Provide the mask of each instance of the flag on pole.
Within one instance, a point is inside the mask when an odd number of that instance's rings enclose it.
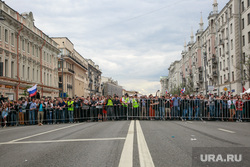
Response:
[[[185,91],[185,86],[181,91],[180,93],[183,94]]]
[[[26,90],[29,92],[29,96],[31,97],[36,95],[37,91],[37,84],[32,87]]]
[[[166,89],[166,94],[168,94],[168,91]]]

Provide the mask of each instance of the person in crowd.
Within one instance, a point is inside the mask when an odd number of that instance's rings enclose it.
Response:
[[[236,109],[237,111],[236,110],[237,121],[242,122],[243,110],[243,102],[241,98],[238,98],[237,102],[236,100]]]
[[[233,97],[232,95],[230,98],[230,100],[228,100],[228,104],[229,112],[230,119],[228,120],[233,121],[233,119],[235,115],[235,111],[236,107],[235,108],[236,102]]]
[[[58,105],[59,112],[60,116],[60,120],[62,120],[59,122],[64,123],[65,123],[65,110],[66,104],[64,100],[66,99],[63,100],[63,99],[60,98]]]
[[[175,95],[172,99],[173,103],[173,113],[174,119],[179,118],[180,108],[179,107],[180,103],[180,99],[176,93]]]
[[[44,112],[45,106],[43,98],[38,104],[38,126],[42,126],[43,124]]]
[[[129,98],[127,92],[124,97],[122,99],[122,107],[123,119],[127,120],[125,119],[127,119],[128,109]]]
[[[194,106],[195,114],[195,118],[193,119],[198,120],[200,117],[200,95],[197,95],[194,101]]]
[[[19,123],[20,125],[24,125],[24,115],[26,105],[24,108],[24,101],[20,100],[18,101],[19,105]]]
[[[35,101],[35,99],[34,97],[30,103],[29,118],[30,123],[29,121],[30,126],[31,125],[35,125],[35,111],[37,107],[37,105]]]
[[[116,95],[114,100],[113,101],[114,107],[114,111],[115,119],[118,120],[120,119],[120,113],[121,115],[120,110],[121,104],[118,96]]]
[[[4,128],[6,128],[7,122],[8,113],[9,113],[8,103],[7,102],[2,104],[3,105],[2,108],[2,117],[4,125]]]
[[[68,111],[69,123],[73,123],[74,119],[73,117],[74,115],[74,99],[73,101],[70,97],[68,103]]]
[[[139,108],[139,101],[136,94],[133,96],[132,103],[132,119],[137,119],[138,118]]]
[[[141,112],[140,116],[141,114],[141,118],[139,119],[145,120],[147,115],[146,106],[146,96],[142,96],[141,100],[140,98]]]
[[[108,116],[110,120],[114,120],[114,116],[113,109],[114,109],[112,97],[109,95],[108,94],[106,101],[107,110]]]
[[[171,106],[172,102],[169,96],[170,95],[166,95],[165,100],[165,114],[166,112],[165,116],[165,120],[167,120],[168,116],[170,120],[171,118]]]

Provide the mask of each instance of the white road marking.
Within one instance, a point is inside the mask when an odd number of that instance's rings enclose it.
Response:
[[[187,121],[187,123],[194,123],[191,121]]]
[[[154,167],[154,164],[149,150],[144,136],[143,132],[141,128],[141,126],[138,120],[136,120],[136,125],[137,137],[137,141],[139,153],[140,166],[143,167]]]
[[[60,130],[72,127],[79,125],[81,124],[74,124],[69,126],[68,126],[56,129],[44,132],[40,133],[25,137],[17,139],[10,141],[8,142],[11,143],[16,142],[22,140],[34,137],[49,133]]]
[[[133,165],[133,150],[134,134],[134,121],[132,120],[129,127],[126,139],[124,145],[120,160],[119,165],[119,167],[132,167]]]
[[[6,142],[0,143],[0,145],[4,145],[17,144],[36,144],[49,143],[53,143],[68,142],[77,142],[92,141],[104,141],[119,140],[125,140],[125,137],[119,137],[121,138],[117,137],[119,138],[101,138],[85,139],[72,139],[56,140],[40,141],[27,141],[13,142],[9,143],[11,142]]]
[[[218,130],[230,133],[236,133],[234,131],[226,130],[227,129],[218,128]]]

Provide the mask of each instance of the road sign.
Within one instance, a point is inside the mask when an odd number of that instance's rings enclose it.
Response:
[[[232,92],[235,92],[235,89],[233,89]]]
[[[226,91],[229,89],[226,87],[225,86],[223,90]]]
[[[208,91],[213,91],[214,90],[214,86],[208,86]]]

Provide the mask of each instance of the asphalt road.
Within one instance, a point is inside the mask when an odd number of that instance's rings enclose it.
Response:
[[[120,121],[118,122],[97,122],[73,124],[48,125],[40,126],[13,127],[0,129],[0,166],[6,167],[13,166],[61,166],[100,167],[105,166],[109,167],[150,166],[163,167],[168,166],[172,167],[179,166],[192,166],[192,147],[250,147],[250,123],[218,122],[211,122],[189,121],[185,122],[175,121]]]

